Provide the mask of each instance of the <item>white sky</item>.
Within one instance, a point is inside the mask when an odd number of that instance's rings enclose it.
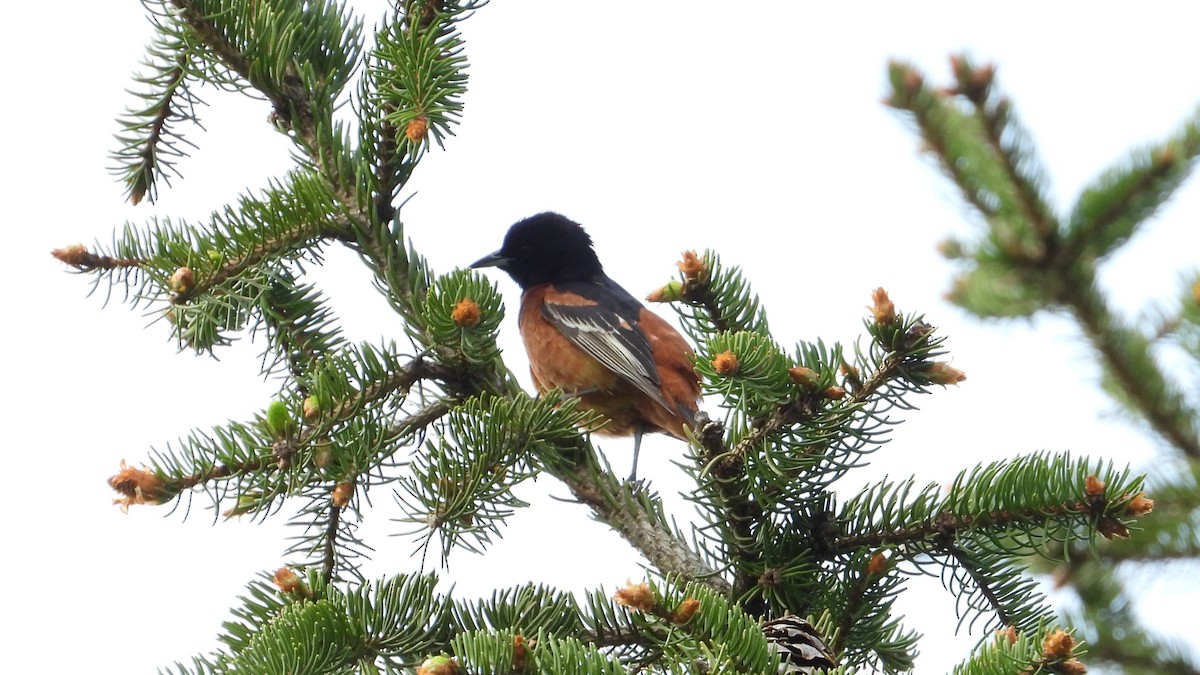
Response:
[[[1135,13],[1122,3],[959,3],[842,3],[816,10],[804,3],[561,2],[493,2],[465,25],[472,80],[460,135],[424,161],[404,194],[416,194],[402,212],[411,238],[441,272],[493,251],[510,222],[541,210],[556,209],[588,226],[611,276],[639,295],[669,279],[680,250],[714,248],[754,280],[779,339],[850,340],[859,335],[870,289],[883,284],[903,311],[921,311],[948,336],[954,364],[970,376],[963,386],[927,397],[858,481],[917,473],[922,480],[943,481],[978,462],[1036,450],[1067,450],[1147,466],[1158,456],[1157,442],[1123,422],[1097,388],[1094,361],[1067,321],[980,324],[941,300],[955,268],[934,252],[938,240],[972,230],[954,192],[923,157],[906,123],[880,104],[887,58],[913,59],[936,81],[948,82],[947,55],[965,48],[980,61],[994,61],[1050,172],[1056,203],[1066,209],[1083,185],[1134,146],[1170,134],[1200,100],[1200,45],[1184,3],[1146,3]],[[268,104],[210,91],[197,151],[180,165],[186,177],[154,204],[130,207],[108,172],[117,115],[135,99],[124,93],[150,34],[138,3],[27,3],[10,7],[4,50],[7,222],[17,239],[0,252],[10,320],[0,339],[10,359],[2,400],[12,490],[3,568],[10,587],[4,605],[6,671],[140,673],[209,649],[235,598],[257,571],[279,567],[288,534],[281,525],[214,521],[199,497],[187,522],[156,507],[120,514],[104,481],[125,457],[133,464],[194,428],[206,428],[265,409],[278,385],[258,379],[257,345],[241,344],[212,358],[176,354],[165,326],[121,307],[120,291],[102,311],[103,292],[85,299],[90,280],[65,273],[47,251],[74,242],[108,241],[126,220],[141,224],[156,214],[197,219],[290,167],[288,143],[267,125]],[[522,491],[535,507],[519,513],[487,556],[453,555],[448,575],[464,598],[532,580],[569,589],[616,585],[643,576],[627,546],[577,509],[548,500],[566,488],[544,479]],[[1120,305],[1128,310],[1175,295],[1181,271],[1196,265],[1199,194],[1193,184],[1105,269],[1105,281]],[[353,257],[336,248],[315,276],[332,296],[350,337],[370,341],[403,333]],[[916,673],[946,673],[979,637],[954,634],[953,599],[933,581],[914,585],[901,603],[910,625],[926,634]],[[1193,644],[1200,642],[1196,621],[1179,620],[1193,570],[1178,567],[1135,582],[1141,610],[1153,623]],[[368,577],[414,570],[410,541],[387,535],[400,530],[389,492],[379,489],[366,534],[378,552]],[[642,472],[668,497],[682,488],[678,442],[656,438],[643,454]],[[525,372],[513,317],[507,319],[503,345],[514,370]],[[628,441],[601,441],[617,467],[628,462]],[[515,284],[497,275],[510,308],[518,300]],[[382,15],[382,2],[361,2],[368,18]]]

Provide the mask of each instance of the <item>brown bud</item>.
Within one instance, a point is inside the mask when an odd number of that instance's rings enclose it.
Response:
[[[981,90],[985,89],[991,85],[995,75],[995,68],[994,64],[987,64],[977,68],[973,71],[971,79],[971,84]]]
[[[137,206],[143,200],[147,192],[147,181],[144,177],[140,177],[131,187],[128,200],[132,206]]]
[[[64,263],[76,267],[82,267],[86,265],[91,256],[85,247],[81,244],[74,244],[65,247],[54,249],[51,251],[52,256]]]
[[[336,508],[343,508],[348,504],[354,493],[354,484],[351,482],[338,482],[332,491],[331,501]]]
[[[188,267],[184,266],[177,269],[170,277],[168,283],[170,289],[177,294],[185,294],[193,289],[195,281],[195,276],[193,271]]]
[[[859,369],[856,367],[842,360],[839,366],[839,371],[843,377],[844,382],[850,390],[855,391],[862,387],[862,382]]]
[[[820,378],[819,374],[815,371],[809,368],[802,366],[796,366],[788,370],[789,377],[797,384],[807,389],[813,389],[819,384]]]
[[[894,303],[890,299],[885,289],[879,287],[874,290],[871,295],[873,304],[870,308],[876,325],[890,325],[895,322],[897,315]]]
[[[839,372],[845,377],[849,379],[858,380],[860,377],[860,372],[858,368],[844,361],[839,364]]]
[[[122,511],[127,513],[130,505],[155,504],[161,503],[165,497],[166,490],[164,482],[154,473],[145,469],[127,467],[125,460],[121,460],[119,473],[108,479],[108,483],[112,489],[123,495],[112,503],[119,505]]]
[[[452,320],[460,327],[470,327],[478,324],[481,318],[481,311],[479,305],[469,298],[464,298],[457,303],[453,309],[451,315]]]
[[[997,635],[1004,640],[1010,645],[1014,645],[1018,640],[1018,633],[1014,626],[1006,626],[1006,627],[997,631]]]
[[[687,623],[700,607],[699,601],[693,598],[687,598],[682,602],[671,615],[671,622],[681,625]]]
[[[1056,629],[1047,635],[1043,643],[1043,656],[1048,659],[1066,659],[1070,658],[1075,646],[1075,641],[1071,635],[1060,629]]]
[[[428,131],[428,120],[427,116],[421,115],[409,121],[405,128],[405,135],[411,142],[418,143],[426,139]]]
[[[1145,496],[1144,493],[1140,492],[1134,496],[1126,506],[1127,513],[1132,516],[1139,517],[1147,514],[1153,511],[1154,507],[1154,500]]]
[[[656,601],[647,583],[636,584],[628,583],[626,587],[617,591],[614,595],[613,600],[619,604],[643,612],[651,610],[654,606]]]
[[[527,642],[524,636],[520,634],[515,634],[513,641],[513,670],[518,672],[523,671],[526,667],[528,655]]]
[[[839,400],[845,397],[846,393],[845,389],[839,386],[830,386],[823,391],[823,397],[833,400]]]
[[[886,570],[888,562],[887,556],[881,551],[873,554],[867,566],[866,570],[868,575],[873,576],[880,574]]]
[[[1105,484],[1093,475],[1088,475],[1085,480],[1085,493],[1090,497],[1098,497],[1103,496],[1105,488]]]
[[[288,568],[282,567],[275,572],[273,580],[283,593],[288,594],[297,599],[312,599],[312,591],[305,582],[303,578]]]
[[[737,373],[739,368],[739,363],[737,357],[731,351],[728,350],[716,356],[712,361],[712,365],[717,374],[726,377],[731,376]]]
[[[923,79],[918,71],[910,69],[905,72],[902,82],[904,88],[911,93],[915,93],[923,84]]]
[[[1076,659],[1071,659],[1069,660],[1058,664],[1058,672],[1064,675],[1085,675],[1087,671],[1086,667],[1083,663]]]
[[[934,362],[927,371],[927,375],[931,383],[947,386],[950,385],[955,385],[967,378],[964,372],[951,366],[945,362]]]
[[[1159,166],[1167,166],[1176,162],[1178,156],[1175,150],[1170,144],[1152,152],[1152,161]]]
[[[705,280],[708,271],[704,261],[697,255],[695,251],[685,251],[682,255],[682,259],[676,264],[687,280]]]
[[[273,581],[280,590],[285,593],[290,593],[294,590],[302,585],[302,581],[297,573],[286,567],[281,567],[273,574]]]

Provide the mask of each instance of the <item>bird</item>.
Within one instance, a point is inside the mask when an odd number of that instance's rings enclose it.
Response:
[[[635,483],[642,435],[659,431],[686,441],[685,429],[694,425],[699,406],[700,384],[692,362],[693,351],[682,335],[608,276],[595,253],[591,239],[581,225],[555,212],[542,212],[514,223],[507,232],[500,249],[471,264],[471,268],[495,267],[507,273],[522,289],[518,325],[529,358],[531,377],[540,394],[555,388],[579,398],[580,407],[597,413],[607,421],[596,433],[614,436],[634,436],[633,466],[628,480]]]

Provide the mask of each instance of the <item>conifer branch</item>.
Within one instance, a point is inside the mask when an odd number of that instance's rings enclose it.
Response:
[[[395,439],[403,438],[419,432],[450,412],[456,404],[462,402],[457,399],[440,399],[423,407],[417,411],[389,427],[389,437]]]
[[[873,576],[867,569],[855,571],[851,581],[844,606],[841,610],[841,617],[837,630],[833,631],[836,636],[829,646],[834,653],[844,653],[846,645],[855,625],[860,620],[867,590],[872,581]]]
[[[621,630],[601,629],[586,629],[573,636],[584,644],[592,644],[601,649],[624,649],[633,648],[646,649],[653,648],[656,643],[666,639],[665,630],[653,637],[647,636],[641,631],[633,631],[625,632]]]
[[[375,223],[366,218],[354,223],[353,238],[347,245],[362,257],[373,274],[378,288],[384,291],[389,303],[406,321],[406,329],[421,343],[428,346],[436,344],[428,334],[421,315],[421,306],[432,281],[431,274],[424,258],[409,246],[405,238],[403,223],[396,215],[392,220]]]
[[[647,299],[654,302],[666,302],[683,301],[673,305],[684,319],[684,327],[702,350],[712,336],[744,331],[770,337],[765,311],[738,268],[724,266],[715,252],[706,250],[702,257],[691,251],[685,251],[677,264],[682,276],[682,281],[673,281],[649,295]]]
[[[186,55],[181,53],[176,56],[176,64],[165,73],[165,79],[171,83],[162,93],[160,106],[154,116],[142,149],[139,154],[141,161],[129,175],[128,180],[131,204],[137,205],[149,191],[153,197],[154,174],[159,165],[159,145],[164,142],[166,125],[174,113],[173,100],[177,93],[184,85]]]
[[[190,109],[201,101],[187,87],[190,57],[182,44],[172,44],[175,54],[171,58],[171,65],[150,78],[139,78],[145,83],[162,89],[143,97],[153,99],[153,103],[145,110],[130,114],[131,120],[126,123],[127,130],[138,135],[120,137],[126,147],[115,156],[127,164],[119,170],[124,176],[130,203],[137,206],[148,194],[152,202],[156,197],[156,179],[167,170],[173,169],[172,162],[166,158],[183,156],[184,152],[175,146],[176,143],[190,143],[169,128],[171,122],[182,120],[196,120]],[[155,56],[168,57],[166,53],[159,53]]]
[[[1081,194],[1069,217],[1061,259],[1062,264],[1088,264],[1109,253],[1132,236],[1175,192],[1192,171],[1200,151],[1200,118],[1193,115],[1172,138],[1151,147],[1135,151],[1127,161],[1107,171]]]
[[[720,425],[702,425],[698,437],[704,450],[702,457],[717,489],[730,535],[727,542],[732,568],[739,571],[734,584],[734,597],[743,597],[761,581],[754,571],[762,558],[761,546],[756,543],[756,533],[763,515],[763,509],[753,497],[745,473],[747,455],[759,452],[762,445],[782,430],[810,419],[825,411],[820,401],[801,398],[779,406],[769,417],[756,419],[756,425],[731,448],[724,444]],[[869,404],[873,397],[890,382],[903,375],[903,366],[912,355],[892,351],[875,371],[846,398],[837,403],[840,415],[849,416]],[[761,597],[745,606],[752,613],[763,613],[766,607]],[[929,334],[924,331],[922,339]]]
[[[303,397],[308,397],[308,386],[303,380],[344,342],[331,312],[323,302],[319,293],[311,286],[299,286],[291,274],[281,273],[263,299],[261,308],[263,320],[268,330],[269,344],[264,353],[264,374],[270,373],[278,363],[285,362],[296,385],[296,392]],[[318,412],[315,410],[305,410],[306,414]]]
[[[193,0],[169,0],[179,11],[181,17],[201,41],[220,61],[224,66],[244,80],[253,83],[251,76],[251,61],[240,49],[234,46],[216,24],[197,7],[204,3]]]
[[[1123,624],[1122,639],[1109,639],[1098,641],[1088,640],[1087,645],[1088,662],[1094,664],[1106,663],[1112,666],[1120,668],[1121,672],[1145,674],[1158,673],[1165,675],[1200,675],[1200,669],[1183,653],[1172,653],[1179,651],[1168,644],[1163,644],[1151,638],[1144,630],[1138,630],[1128,624]],[[1133,650],[1124,645],[1133,641],[1152,643],[1151,650]],[[1138,634],[1132,635],[1136,629]]]
[[[1173,156],[1164,153],[1161,161],[1153,161],[1142,171],[1127,177],[1122,190],[1111,195],[1111,199],[1102,202],[1086,213],[1087,227],[1065,241],[1061,257],[1064,262],[1086,259],[1108,251],[1097,250],[1094,233],[1116,229],[1122,220],[1128,219],[1131,213],[1135,213],[1148,201],[1159,201],[1158,194],[1163,182],[1179,170]],[[1078,209],[1074,219],[1083,220],[1082,209]]]
[[[1096,287],[1091,272],[1078,272],[1071,283],[1062,285],[1057,298],[1071,309],[1089,339],[1103,359],[1106,372],[1155,432],[1194,461],[1200,458],[1200,440],[1193,422],[1199,416],[1167,378],[1151,354],[1145,337],[1139,332],[1129,329],[1110,309]]]
[[[418,381],[438,377],[447,372],[444,366],[418,358],[392,376],[336,404],[315,423],[294,436],[290,434],[272,441],[269,446],[270,453],[246,458],[239,461],[215,462],[191,473],[172,476],[166,471],[151,473],[138,469],[128,469],[110,479],[110,485],[124,497],[123,503],[163,503],[193,488],[236,476],[273,473],[290,469],[294,458],[306,447],[325,438],[329,428],[353,419],[371,404],[400,391],[406,391]],[[386,441],[393,442],[419,432],[449,412],[457,401],[451,398],[437,400],[389,426]],[[135,478],[153,480],[153,490],[127,477],[131,473]],[[239,436],[249,432],[249,428],[238,424]],[[453,376],[447,376],[446,380],[453,381]]]
[[[686,279],[681,287],[680,296],[681,300],[703,310],[707,314],[707,319],[711,324],[713,332],[724,333],[739,329],[735,322],[728,317],[717,296],[712,292],[712,288],[707,279]]]
[[[818,413],[819,408],[812,405],[812,401],[799,399],[779,406],[771,416],[759,419],[754,429],[741,438],[728,452],[728,458],[722,464],[730,468],[738,466],[736,459],[756,451],[764,442],[783,429],[811,418]],[[894,352],[889,354],[876,370],[857,388],[846,398],[838,402],[838,408],[849,415],[866,404],[888,383],[902,376],[902,366],[911,355]]]
[[[637,504],[626,486],[610,473],[598,471],[587,463],[554,462],[545,464],[547,469],[566,484],[574,497],[591,509],[598,520],[612,527],[649,561],[658,572],[702,584],[718,593],[728,596],[732,588],[706,562],[645,509]],[[585,452],[594,459],[594,451],[589,446]]]
[[[1087,547],[1081,543],[1070,545],[1061,558],[1070,561],[1070,566],[1058,568],[1057,573],[1066,575],[1069,580],[1074,580],[1074,566],[1096,561],[1104,565],[1192,559],[1200,559],[1200,528],[1192,526],[1200,516],[1200,492],[1197,488],[1194,470],[1182,468],[1179,474],[1163,481],[1154,481],[1154,517],[1139,521],[1139,533],[1135,538],[1112,540],[1104,547]]]
[[[273,457],[259,457],[236,463],[215,464],[206,470],[197,472],[167,483],[170,495],[177,495],[188,490],[207,483],[237,475],[251,474],[278,469],[278,460]]]
[[[1072,558],[1066,571],[1082,605],[1078,610],[1067,613],[1066,620],[1077,628],[1088,645],[1089,661],[1129,667],[1131,672],[1160,673],[1174,675],[1200,675],[1193,653],[1189,653],[1185,645],[1175,644],[1152,633],[1137,614],[1134,601],[1122,588],[1115,568],[1086,554],[1078,558]]]
[[[1004,96],[994,95],[995,68],[991,65],[977,67],[964,55],[951,56],[951,67],[958,81],[957,92],[972,103],[976,116],[982,125],[987,143],[1000,160],[1007,178],[1016,188],[1016,203],[1022,215],[1048,244],[1055,243],[1059,233],[1058,219],[1042,194],[1043,174],[1031,149],[1032,143],[1014,117],[1011,102]],[[1047,253],[1052,256],[1055,247],[1047,246]]]
[[[156,197],[158,179],[168,180],[168,174],[180,175],[174,162],[187,154],[181,146],[196,146],[173,126],[183,121],[202,128],[194,109],[204,103],[194,92],[203,81],[197,67],[199,60],[195,42],[189,37],[190,29],[180,22],[176,13],[161,5],[162,0],[146,0],[146,5],[156,32],[147,50],[148,58],[142,63],[148,70],[133,77],[140,86],[133,94],[143,102],[137,107],[127,109],[119,121],[124,130],[116,136],[121,147],[111,155],[119,163],[111,170],[125,183],[129,201],[135,206],[148,196],[153,201]]]
[[[464,386],[459,372],[447,365],[419,356],[411,361],[408,365],[381,380],[374,381],[358,393],[334,405],[326,422],[333,423],[341,422],[351,418],[368,405],[399,392],[404,393],[419,381],[428,380],[448,384],[458,389]],[[396,424],[394,428],[406,428],[415,424],[415,420],[423,419],[433,413],[419,412]],[[439,407],[437,403],[427,407]],[[443,401],[437,402],[446,405]]]
[[[171,294],[170,301],[172,305],[183,305],[197,297],[205,295],[239,277],[248,271],[258,269],[264,262],[278,257],[285,252],[298,249],[315,242],[321,233],[319,228],[309,223],[297,229],[275,237],[265,238],[244,255],[224,263],[208,276],[194,281],[185,288]]]
[[[255,77],[252,61],[247,54],[227,39],[226,35],[210,16],[206,15],[198,8],[204,4],[195,0],[169,0],[179,11],[181,17],[208,49],[220,60],[223,65],[254,86],[271,100],[274,108],[274,117],[285,124],[295,132],[297,140],[313,157],[319,147],[313,115],[314,102],[300,80],[294,63],[289,62],[285,67],[285,79],[280,82],[269,82]]]
[[[725,544],[730,553],[730,566],[737,571],[732,589],[732,597],[743,598],[758,583],[758,576],[751,571],[754,565],[761,560],[761,550],[754,545],[756,528],[763,516],[762,508],[749,496],[749,486],[741,457],[727,448],[724,443],[724,424],[709,420],[702,412],[697,421],[698,432],[696,436],[701,445],[703,465],[711,468],[712,481],[715,485],[730,536],[726,538]],[[760,616],[767,609],[760,603],[746,606],[747,611]]]
[[[380,111],[384,116],[380,122],[375,156],[376,160],[374,173],[376,182],[373,204],[375,221],[381,223],[391,222],[396,217],[396,210],[393,203],[396,193],[405,181],[408,171],[401,172],[400,167],[408,165],[397,156],[399,148],[397,127],[386,119],[387,110]]]
[[[746,611],[759,616],[768,610],[768,593],[754,591],[771,585],[764,569],[763,519],[779,509],[807,509],[813,493],[845,467],[838,454],[857,452],[880,432],[871,427],[887,424],[878,417],[882,406],[901,405],[904,394],[932,382],[947,384],[960,380],[962,374],[930,361],[941,341],[932,337],[933,329],[918,318],[902,320],[882,288],[876,291],[876,323],[868,324],[874,341],[871,358],[875,370],[864,381],[856,368],[843,364],[847,389],[823,384],[828,379],[807,368],[788,368],[789,361],[767,337],[745,332],[713,337],[707,344],[708,353],[697,359],[697,372],[726,398],[726,406],[749,419],[727,445],[722,426],[703,419],[697,423],[696,438],[703,452],[696,457],[701,496],[696,499],[709,514],[729,568],[734,571],[733,592]],[[828,370],[826,362],[839,359],[812,347],[798,359]],[[788,479],[810,481],[808,490],[789,483]],[[840,434],[855,441],[827,440]]]
[[[140,258],[124,257],[112,257],[93,253],[89,251],[81,244],[75,244],[51,250],[51,255],[63,263],[73,267],[82,272],[101,270],[111,270],[125,268],[139,268],[144,265],[146,261]]]
[[[1022,509],[1007,512],[999,511],[979,515],[940,513],[926,521],[909,527],[872,533],[830,537],[824,544],[827,555],[832,556],[849,553],[861,549],[873,550],[883,547],[912,546],[925,543],[940,547],[938,541],[943,538],[953,539],[959,532],[977,532],[1023,525],[1036,527],[1051,519],[1065,519],[1082,517],[1087,520],[1113,517],[1106,512],[1107,504],[1121,504],[1134,499],[1135,495],[1120,495],[1098,504],[1093,500],[1068,502],[1056,505]]]
[[[1046,297],[1048,301],[1029,310],[1049,308],[1050,303],[1060,303],[1072,312],[1103,359],[1107,372],[1126,400],[1160,436],[1191,458],[1200,458],[1200,437],[1192,421],[1198,416],[1152,358],[1144,335],[1129,329],[1111,312],[1095,286],[1094,260],[1125,239],[1161,204],[1191,169],[1191,161],[1200,151],[1200,128],[1191,121],[1175,139],[1156,150],[1138,157],[1133,167],[1109,175],[1080,198],[1064,241],[1061,227],[1040,195],[1034,161],[1023,146],[1027,143],[1011,124],[1011,103],[992,95],[993,68],[974,68],[963,58],[952,60],[959,83],[956,93],[962,93],[971,103],[983,131],[982,137],[1005,172],[998,180],[1008,184],[982,182],[990,176],[974,165],[985,164],[962,139],[951,147],[958,135],[970,136],[945,100],[948,94],[928,88],[916,70],[904,64],[892,63],[893,105],[911,112],[926,143],[962,190],[964,197],[989,220],[993,239],[1007,255],[1008,264],[1029,297]],[[1025,242],[1020,234],[1012,235],[1009,219],[998,219],[997,203],[1015,203],[1036,234],[1037,241]],[[1039,272],[1051,272],[1049,279],[1039,276]],[[1006,201],[997,196],[1018,196]]]
[[[1001,625],[1010,625],[1014,623],[1008,613],[1007,606],[992,588],[993,580],[982,570],[976,565],[974,560],[955,544],[953,535],[942,535],[937,538],[936,547],[943,551],[955,560],[960,568],[967,574],[974,583],[980,595],[985,598]]]
[[[337,535],[341,519],[342,507],[337,504],[336,498],[331,498],[328,507],[328,521],[325,528],[323,546],[321,578],[327,583],[332,582],[336,570],[337,558]]]
[[[888,68],[894,94],[885,101],[888,105],[911,112],[925,146],[925,150],[941,159],[955,157],[949,146],[952,139],[941,131],[953,114],[939,97],[927,87],[920,72],[906,63],[892,61]],[[941,165],[961,191],[962,197],[985,218],[996,215],[996,206],[979,187],[965,162],[943,161]]]

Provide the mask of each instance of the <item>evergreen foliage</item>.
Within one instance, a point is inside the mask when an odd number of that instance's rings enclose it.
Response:
[[[963,309],[981,317],[1013,317],[1051,311],[1074,319],[1097,357],[1103,387],[1120,406],[1160,438],[1165,456],[1156,458],[1150,480],[1155,497],[1155,517],[1145,520],[1146,531],[1136,538],[1122,539],[1123,530],[1102,519],[1095,524],[1111,541],[1100,541],[1063,530],[1061,522],[1040,537],[1022,533],[1009,550],[1022,546],[1041,557],[1034,564],[1074,591],[1082,607],[1070,617],[1080,636],[1089,640],[1093,660],[1132,673],[1196,673],[1195,657],[1153,635],[1133,613],[1134,599],[1123,589],[1121,563],[1160,564],[1199,557],[1200,492],[1196,478],[1200,447],[1198,401],[1185,373],[1163,366],[1160,356],[1174,348],[1193,366],[1200,357],[1194,330],[1200,299],[1200,280],[1191,272],[1177,306],[1152,309],[1135,321],[1121,316],[1109,303],[1096,280],[1101,264],[1139,231],[1191,173],[1200,150],[1200,114],[1194,113],[1167,139],[1136,151],[1093,181],[1065,213],[1056,212],[1046,195],[1048,178],[1010,100],[997,90],[994,67],[976,65],[963,56],[950,59],[955,83],[949,88],[930,87],[918,71],[903,62],[890,64],[891,104],[909,115],[929,151],[979,217],[982,227],[974,240],[947,242],[943,252],[961,261],[964,270],[949,295]]]
[[[617,479],[589,440],[603,421],[555,391],[533,398],[520,390],[495,345],[504,308],[494,285],[469,270],[438,274],[405,238],[397,197],[432,142],[444,147],[462,110],[467,62],[459,25],[481,2],[402,0],[366,42],[362,22],[343,4],[305,0],[151,0],[157,31],[141,82],[144,107],[127,113],[115,157],[132,202],[156,198],[160,179],[178,172],[203,83],[270,100],[274,127],[295,142],[296,169],[195,224],[165,220],[127,228],[110,246],[60,248],[55,256],[166,318],[180,346],[215,353],[239,333],[263,342],[263,372],[286,382],[268,409],[208,431],[196,430],[150,455],[148,468],[124,468],[110,480],[124,507],[202,498],[229,516],[280,517],[286,509],[301,533],[287,551],[293,566],[254,580],[222,632],[223,650],[173,667],[179,673],[596,673],[651,672],[774,673],[787,666],[763,632],[762,619],[807,616],[839,663],[829,673],[911,670],[919,637],[892,608],[911,574],[939,575],[958,599],[962,620],[1009,631],[985,641],[958,673],[1079,672],[1078,646],[1060,630],[1030,577],[1031,561],[1088,567],[1089,553],[1136,555],[1133,548],[1097,546],[1096,535],[1121,538],[1152,505],[1131,472],[1067,455],[1035,453],[963,471],[946,490],[913,478],[882,482],[846,499],[834,496],[837,480],[868,463],[916,397],[964,377],[944,361],[944,338],[918,314],[898,311],[883,289],[875,291],[863,341],[851,346],[778,342],[745,275],[712,251],[684,254],[679,275],[655,296],[673,302],[696,349],[696,368],[716,419],[699,419],[683,466],[695,482],[696,526],[681,532],[656,493]],[[1130,331],[1104,310],[1090,281],[1096,262],[1127,238],[1185,174],[1187,161],[1200,149],[1191,130],[1103,179],[1069,218],[1058,219],[1041,195],[1042,173],[1006,102],[992,96],[977,70],[960,61],[957,75],[979,112],[973,115],[897,64],[893,104],[911,110],[927,140],[992,229],[968,250],[978,264],[954,296],[979,314],[1012,316],[1064,305],[1114,330]],[[577,598],[540,585],[498,590],[487,600],[464,600],[437,593],[435,576],[404,569],[378,581],[362,579],[360,561],[371,549],[356,535],[372,490],[388,487],[405,514],[403,532],[423,551],[436,535],[441,556],[486,549],[521,502],[512,488],[541,471],[550,474],[647,559],[653,575],[646,583]],[[406,327],[408,344],[351,344],[319,289],[305,281],[304,268],[336,244],[355,250]],[[1194,411],[1165,379],[1132,390],[1157,432],[1195,444]],[[1116,339],[1100,347],[1119,386],[1146,364],[1137,341]],[[1163,556],[1196,551],[1194,529],[1161,546]],[[1162,486],[1177,501],[1195,500],[1195,476]],[[352,125],[334,117],[348,100]],[[1098,621],[1080,630],[1102,639]],[[1179,321],[1194,330],[1196,312]]]

